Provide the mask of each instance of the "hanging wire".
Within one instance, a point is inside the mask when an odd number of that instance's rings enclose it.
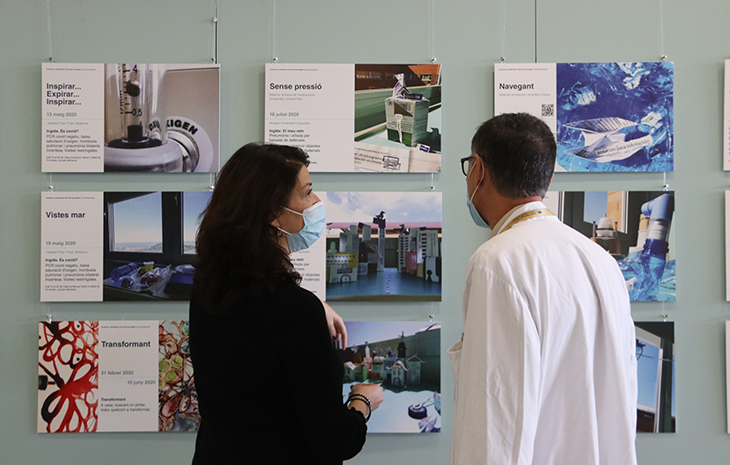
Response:
[[[664,51],[664,35],[663,12],[663,0],[659,0],[659,31],[660,49],[661,61],[665,61],[667,58]]]
[[[430,25],[431,35],[430,39],[431,43],[431,63],[434,64],[436,63],[435,52],[435,0],[431,0],[430,19]]]
[[[209,191],[213,191],[215,188],[215,180],[214,175],[215,174],[211,173],[210,174],[208,189]]]
[[[506,28],[506,14],[507,0],[502,0],[501,19],[502,26],[501,43],[501,49],[500,60],[503,64],[505,60]]]
[[[48,46],[49,62],[55,62],[54,54],[53,33],[53,11],[52,7],[51,0],[46,0],[46,15]]]
[[[538,0],[534,0],[534,37],[535,63],[538,63]]]
[[[214,63],[218,64],[218,43],[219,39],[218,24],[218,12],[219,4],[218,0],[215,0],[215,12],[214,17],[212,21],[213,22],[214,42],[214,55],[212,59]]]
[[[49,173],[49,181],[48,188],[50,192],[54,192],[54,188],[52,178],[52,173]]]
[[[663,190],[664,192],[668,192],[669,190],[669,184],[668,184],[666,179],[667,173],[665,172],[663,172]]]
[[[431,173],[431,180],[430,191],[434,192],[433,191],[435,190],[434,179],[434,173]]]
[[[272,52],[271,54],[273,63],[277,63],[278,61],[276,42],[276,0],[272,0],[271,17],[271,42]]]

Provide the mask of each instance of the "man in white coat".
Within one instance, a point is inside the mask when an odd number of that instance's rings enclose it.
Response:
[[[563,223],[541,202],[552,179],[557,147],[551,131],[541,120],[526,114],[504,114],[487,121],[477,131],[472,141],[472,155],[462,160],[471,215],[478,225],[491,228],[491,237],[474,253],[468,264],[463,300],[464,338],[449,349],[456,382],[454,425],[451,452],[451,464],[524,465],[636,465],[635,447],[637,383],[634,329],[625,281],[614,259],[602,248]]]

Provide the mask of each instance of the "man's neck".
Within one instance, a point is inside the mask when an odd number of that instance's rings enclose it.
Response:
[[[541,196],[533,196],[516,199],[508,198],[500,195],[498,198],[494,199],[494,202],[492,206],[492,215],[487,219],[489,227],[493,230],[500,220],[512,210],[517,207],[528,203],[537,201],[540,202],[543,200]]]

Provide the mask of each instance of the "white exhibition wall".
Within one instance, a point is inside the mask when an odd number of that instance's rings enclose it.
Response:
[[[641,435],[636,442],[640,464],[726,463],[728,441],[725,404],[724,322],[730,314],[725,298],[723,201],[729,177],[722,169],[722,100],[724,61],[730,54],[730,3],[704,0],[693,3],[674,0],[591,2],[572,0],[421,0],[349,2],[334,0],[219,0],[217,52],[221,70],[221,162],[245,143],[264,139],[264,65],[276,56],[280,63],[428,63],[434,56],[443,66],[443,168],[440,174],[314,174],[315,189],[323,191],[430,191],[432,179],[436,190],[443,193],[443,289],[441,302],[403,303],[347,302],[335,305],[346,320],[427,320],[430,314],[443,323],[442,352],[461,335],[461,294],[466,260],[488,234],[473,225],[465,205],[465,186],[458,159],[469,154],[474,127],[493,115],[493,69],[502,56],[509,62],[568,62],[659,61],[664,54],[675,66],[675,171],[665,177],[676,197],[676,259],[683,264],[677,275],[677,302],[632,304],[635,321],[660,321],[665,313],[675,323],[677,379],[677,434]],[[52,185],[59,191],[205,190],[211,180],[208,174],[41,174],[40,99],[41,63],[52,57],[58,62],[210,63],[216,49],[213,20],[216,1],[37,0],[0,3],[0,145],[2,202],[0,208],[0,386],[0,440],[3,464],[54,463],[127,463],[132,455],[141,463],[189,463],[194,449],[194,434],[117,433],[37,435],[36,430],[37,376],[37,322],[48,314],[61,320],[182,319],[188,314],[185,303],[41,303],[39,299],[40,192]],[[352,463],[448,463],[453,401],[453,380],[447,357],[442,357],[443,433],[427,435],[370,435],[364,450]],[[554,177],[553,190],[661,190],[665,182],[663,173],[559,173]],[[245,417],[246,404],[256,399],[233,399],[239,421],[257,421]]]

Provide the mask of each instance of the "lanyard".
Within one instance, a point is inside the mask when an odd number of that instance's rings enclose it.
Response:
[[[525,212],[521,214],[516,217],[505,226],[498,234],[500,234],[508,230],[518,223],[532,218],[547,216],[555,216],[550,210],[546,209],[536,209]]]

